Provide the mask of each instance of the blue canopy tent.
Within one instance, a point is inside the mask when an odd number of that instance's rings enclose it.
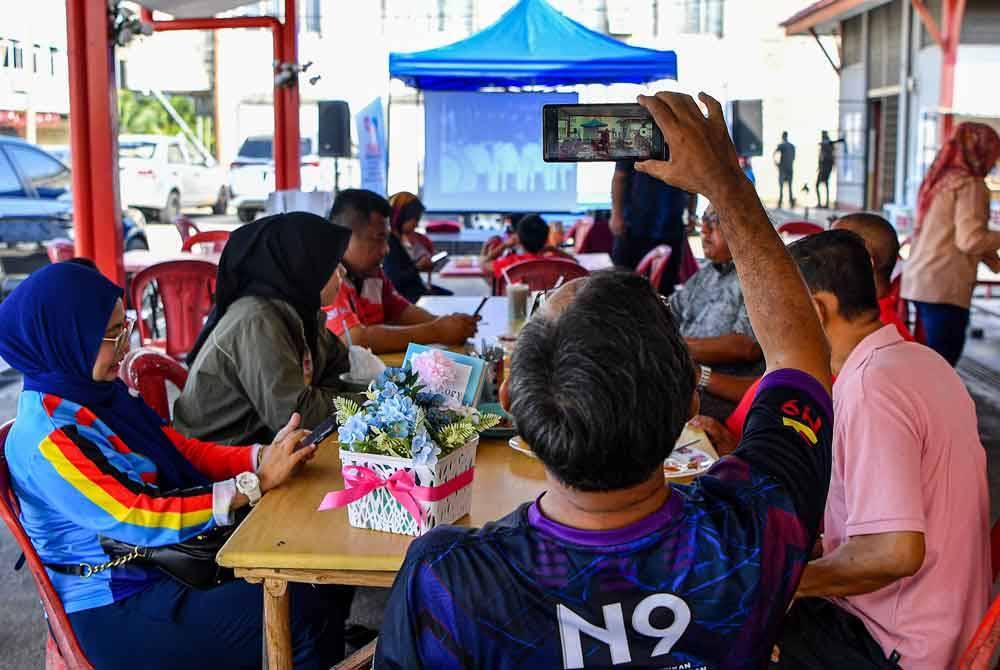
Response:
[[[440,48],[410,53],[391,53],[389,57],[389,76],[401,79],[409,86],[425,90],[476,90],[486,87],[556,86],[582,84],[641,83],[678,77],[676,52],[634,47],[589,29],[560,13],[544,0],[519,0],[516,5],[490,26],[464,40]]]

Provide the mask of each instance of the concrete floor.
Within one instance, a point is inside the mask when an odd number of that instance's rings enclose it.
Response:
[[[974,309],[972,329],[981,329],[985,336],[979,339],[971,338],[958,369],[977,405],[981,439],[987,451],[993,520],[1000,516],[1000,298],[993,300],[977,299],[977,306],[996,314]],[[45,625],[32,579],[27,570],[13,572],[13,566],[20,552],[5,529],[0,530],[0,619],[0,667],[11,670],[34,670],[44,667]],[[352,621],[370,627],[378,627],[388,591],[382,589],[364,589],[359,592],[352,611]],[[14,417],[20,385],[19,377],[0,362],[0,423]],[[152,248],[175,249],[180,246],[180,239],[173,227],[153,225],[148,230]],[[485,290],[485,283],[477,280],[442,281],[459,295],[482,295]],[[198,217],[197,222],[202,229],[231,228],[236,224],[231,217]]]

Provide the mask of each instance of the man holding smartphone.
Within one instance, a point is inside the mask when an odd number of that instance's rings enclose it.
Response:
[[[663,295],[670,295],[676,283],[683,254],[683,243],[689,227],[696,221],[697,196],[636,171],[632,160],[617,161],[612,184],[612,212],[610,227],[615,236],[612,258],[616,266],[634,270],[646,254],[659,245],[666,244],[673,250],[659,289]]]

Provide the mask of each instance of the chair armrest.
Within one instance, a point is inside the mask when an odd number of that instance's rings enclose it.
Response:
[[[336,665],[333,670],[368,670],[372,668],[377,642],[376,638],[353,654]]]

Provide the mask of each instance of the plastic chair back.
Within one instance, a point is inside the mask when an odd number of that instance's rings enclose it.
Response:
[[[121,366],[119,376],[130,388],[138,392],[145,403],[154,409],[165,421],[170,422],[171,418],[170,404],[166,385],[168,381],[181,390],[184,388],[188,374],[187,370],[174,360],[153,349],[144,347],[130,352],[125,358]]]
[[[959,661],[957,670],[988,670],[995,667],[991,662],[1000,644],[1000,595],[993,601],[970,642]]]
[[[456,234],[462,232],[462,226],[459,222],[446,220],[430,221],[426,226],[427,233],[436,234]]]
[[[498,294],[505,294],[507,282],[528,284],[530,291],[538,291],[552,289],[561,276],[564,283],[577,278],[587,276],[589,272],[575,261],[567,258],[545,258],[540,259],[521,261],[506,268],[505,277],[498,282]]]
[[[143,294],[147,286],[155,280],[166,321],[166,339],[163,345],[167,355],[178,360],[192,348],[212,306],[217,272],[217,266],[211,262],[200,260],[177,260],[153,264],[135,275],[130,286],[132,303],[141,314],[137,322],[140,338],[144,345],[152,344],[151,327],[142,314]]]
[[[0,514],[23,553],[33,578],[47,618],[49,634],[46,646],[46,668],[69,668],[75,670],[92,670],[92,666],[78,642],[60,599],[53,586],[43,564],[20,521],[20,506],[12,487],[5,451],[6,440],[14,421],[10,421],[0,426]]]
[[[182,251],[187,252],[192,251],[206,253],[221,253],[229,239],[230,235],[229,231],[219,230],[199,232],[187,238],[182,244]]]
[[[416,242],[425,248],[433,255],[435,247],[432,241],[425,235],[416,231],[412,231],[409,235]]]
[[[677,279],[677,284],[682,285],[684,284],[699,271],[700,267],[691,247],[689,239],[685,238],[683,245],[681,261]]]
[[[656,290],[660,290],[664,274],[672,254],[672,248],[668,245],[659,245],[650,251],[640,262],[636,269],[636,273],[640,275],[648,278],[651,284]]]
[[[777,231],[779,235],[800,236],[806,236],[823,232],[825,229],[821,226],[812,222],[806,221],[790,221],[782,224],[778,226]]]
[[[57,238],[45,242],[46,251],[50,262],[54,264],[60,262],[68,260],[74,257],[75,253],[74,243],[70,240],[65,238]]]
[[[585,228],[582,233],[580,242],[576,246],[576,253],[611,253],[614,245],[614,236],[607,221],[602,220],[598,220]]]
[[[192,220],[186,216],[180,215],[173,222],[179,233],[183,244],[192,236],[201,232],[197,225]]]

